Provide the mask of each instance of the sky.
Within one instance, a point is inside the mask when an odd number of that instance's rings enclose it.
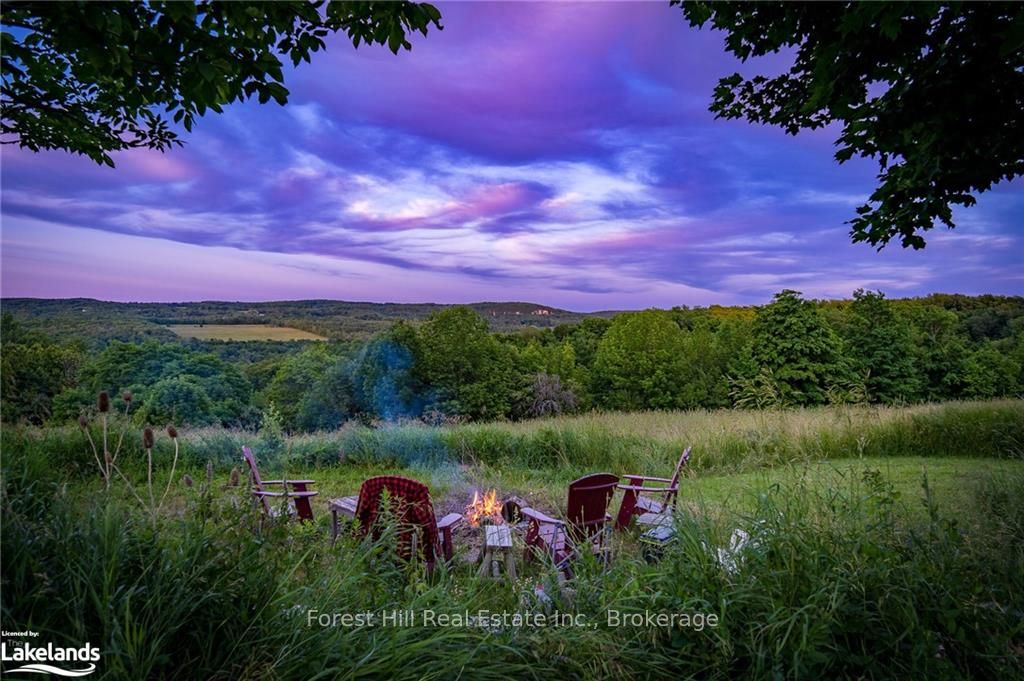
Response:
[[[344,36],[330,39],[327,50],[285,76],[291,95],[288,105],[238,103],[200,120],[181,149],[119,151],[114,170],[59,151],[36,153],[5,145],[0,160],[0,293],[5,297],[85,297],[122,301],[338,299],[383,302],[527,301],[580,311],[718,304],[761,304],[786,287],[816,298],[846,298],[859,286],[900,298],[937,292],[1024,294],[1024,182],[1002,183],[956,215],[957,229],[935,228],[922,251],[851,243],[847,222],[874,188],[877,167],[868,160],[833,161],[835,128],[789,136],[774,128],[716,119],[706,110],[717,79],[734,73],[774,73],[786,63],[780,55],[742,65],[725,51],[722,33],[692,29],[668,3],[440,4],[445,30],[412,36],[413,50],[396,56],[380,46],[353,48]]]

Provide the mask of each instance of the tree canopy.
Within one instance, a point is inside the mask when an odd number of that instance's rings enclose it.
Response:
[[[2,66],[2,142],[33,149],[63,149],[114,166],[109,152],[142,146],[162,150],[182,143],[170,123],[180,123],[188,131],[208,109],[219,113],[225,104],[255,96],[262,104],[272,99],[283,105],[290,93],[284,85],[283,57],[297,65],[324,47],[327,35],[342,30],[357,48],[362,43],[386,45],[393,52],[412,48],[406,34],[417,31],[425,35],[432,25],[440,29],[440,12],[431,4],[407,2],[296,0],[251,3],[202,0],[195,2],[5,2],[0,10]]]
[[[859,289],[853,293],[854,300],[849,309],[849,320],[845,327],[844,337],[847,347],[847,352],[856,373],[863,379],[868,399],[877,402],[890,403],[909,398],[918,392],[918,378],[914,360],[914,347],[911,335],[911,327],[898,318],[890,303],[881,292],[873,292]]]
[[[828,390],[846,378],[847,369],[844,365],[840,338],[827,323],[813,302],[801,298],[799,292],[786,289],[775,295],[772,302],[758,310],[752,329],[751,357],[755,366],[770,372],[774,379],[783,404],[806,406],[825,403]]]
[[[924,233],[938,223],[954,228],[952,206],[973,206],[977,194],[997,183],[1024,174],[1024,126],[1020,126],[1020,113],[1024,108],[1024,4],[993,2],[845,2],[841,3],[765,2],[747,3],[670,0],[681,7],[689,24],[726,31],[726,48],[743,61],[772,53],[793,52],[792,66],[782,75],[745,78],[738,73],[720,79],[710,109],[719,117],[780,126],[789,134],[839,123],[836,158],[841,164],[855,156],[877,159],[879,185],[850,222],[852,239],[882,248],[894,238],[915,249],[925,246]]]
[[[601,397],[601,405],[610,409],[633,410],[648,408],[674,408],[682,406],[679,391],[688,356],[683,346],[684,340],[682,332],[669,313],[661,310],[647,310],[639,312],[624,313],[617,316],[601,339],[595,359],[593,380]]]
[[[420,329],[420,344],[423,360],[423,374],[428,382],[439,390],[443,411],[476,419],[499,418],[511,409],[512,368],[508,350],[490,333],[487,322],[468,306],[455,306],[436,313]]]
[[[335,429],[349,423],[418,421],[435,424],[466,420],[518,419],[597,409],[775,408],[829,404],[894,403],[1017,396],[1024,387],[1024,297],[933,294],[925,298],[890,300],[879,293],[857,290],[851,300],[812,301],[791,290],[779,293],[771,304],[756,308],[682,308],[620,313],[611,318],[587,317],[578,323],[495,334],[498,317],[487,319],[469,307],[447,307],[423,322],[402,321],[363,341],[285,342],[162,340],[144,335],[124,343],[118,317],[137,315],[136,304],[114,304],[98,318],[108,326],[108,337],[83,342],[80,326],[61,312],[81,301],[33,301],[4,314],[0,326],[0,422],[68,424],[93,411],[99,390],[115,397],[132,393],[131,418],[137,426],[167,423],[257,428],[274,443],[282,433]],[[180,313],[203,310],[207,303],[155,305],[151,313],[161,320],[172,306]],[[999,324],[975,324],[986,311],[1004,321]]]

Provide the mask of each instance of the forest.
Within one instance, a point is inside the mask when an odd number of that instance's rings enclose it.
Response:
[[[880,292],[857,290],[849,300],[813,301],[787,289],[763,307],[694,307],[583,315],[522,303],[497,312],[483,304],[475,306],[384,306],[318,301],[253,305],[212,303],[135,306],[87,301],[94,313],[75,316],[83,301],[5,300],[2,328],[3,421],[65,425],[94,410],[100,390],[130,401],[132,417],[139,424],[213,425],[256,429],[268,423],[292,433],[334,429],[351,420],[364,424],[410,420],[437,423],[527,419],[574,412],[738,408],[766,409],[837,404],[897,404],[1017,396],[1024,387],[1024,297],[944,295],[892,300]],[[160,325],[174,323],[252,323],[252,315],[327,334],[329,342],[211,341],[178,338]],[[535,309],[551,309],[548,315],[529,315]],[[379,330],[367,336],[366,323]]]

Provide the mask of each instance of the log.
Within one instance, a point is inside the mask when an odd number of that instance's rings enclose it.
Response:
[[[505,499],[502,509],[502,516],[508,524],[517,525],[522,519],[521,514],[521,509],[529,506],[528,502],[520,497],[514,495]]]

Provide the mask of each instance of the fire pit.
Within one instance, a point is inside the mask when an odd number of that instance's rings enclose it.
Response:
[[[473,500],[466,508],[465,516],[470,526],[483,528],[483,548],[478,576],[490,575],[494,577],[500,577],[500,565],[504,563],[506,575],[513,581],[517,578],[514,556],[512,550],[512,539],[511,528],[506,522],[506,515],[510,521],[514,518],[513,510],[518,513],[519,504],[514,501],[502,502],[498,500],[497,491],[493,489],[481,496],[478,492],[474,492]]]

